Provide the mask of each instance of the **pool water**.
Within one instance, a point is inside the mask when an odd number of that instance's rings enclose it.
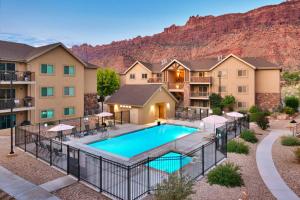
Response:
[[[132,132],[119,136],[100,141],[94,142],[87,145],[89,146],[98,149],[127,158],[130,158],[137,155],[149,150],[177,139],[197,131],[197,128],[167,124],[162,124],[164,125],[157,126],[136,131]]]
[[[180,157],[181,155],[181,154],[174,152],[170,152],[166,154],[165,154],[158,158],[154,160],[149,162],[149,167],[154,168],[154,169],[166,172],[170,174],[177,171],[181,168],[188,164],[192,161],[192,158],[190,157],[184,156]]]

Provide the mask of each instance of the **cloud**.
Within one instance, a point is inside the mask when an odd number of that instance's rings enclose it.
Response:
[[[58,42],[62,42],[68,47],[70,47],[76,44],[75,42],[70,41],[70,38],[63,38],[59,40],[50,38],[41,38],[30,36],[24,34],[12,33],[2,33],[4,32],[0,33],[0,40],[3,40],[15,42],[27,44],[33,46],[41,46],[49,44]]]

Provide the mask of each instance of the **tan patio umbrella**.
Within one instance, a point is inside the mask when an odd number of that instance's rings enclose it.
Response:
[[[98,114],[95,115],[102,118],[102,125],[103,123],[103,118],[105,117],[109,117],[113,116],[113,113],[107,112],[102,112]]]
[[[62,132],[68,130],[70,130],[74,128],[74,126],[72,126],[64,124],[59,124],[47,130],[49,132],[61,132],[60,136],[61,144],[61,151],[62,149],[62,136],[63,136]]]
[[[216,115],[211,115],[207,117],[202,119],[202,120],[204,123],[205,124],[212,124],[214,128],[214,133],[215,131],[215,129],[225,124],[225,123],[229,120],[224,117]]]

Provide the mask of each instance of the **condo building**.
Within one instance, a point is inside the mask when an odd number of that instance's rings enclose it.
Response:
[[[280,88],[280,78],[281,68],[275,64],[269,62],[262,58],[250,57],[241,58],[233,54],[231,54],[226,57],[210,58],[204,58],[196,60],[183,61],[183,60],[174,59],[169,62],[155,63],[149,63],[141,61],[134,62],[121,76],[122,85],[160,84],[164,85],[170,93],[174,95],[178,101],[177,107],[186,107],[209,108],[209,95],[216,92],[222,96],[233,95],[237,102],[235,106],[237,110],[245,110],[254,105],[257,105],[264,109],[273,109],[279,106],[281,101]]]
[[[39,47],[35,47],[24,44],[10,42],[4,41],[0,41],[0,129],[10,128],[10,122],[12,119],[14,124],[46,122],[83,116],[84,112],[97,107],[96,70],[96,66],[83,61],[72,53],[61,43],[57,43]],[[11,118],[11,107],[13,114]]]

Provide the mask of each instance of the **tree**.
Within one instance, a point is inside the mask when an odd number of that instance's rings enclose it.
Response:
[[[113,94],[120,86],[120,80],[119,76],[114,70],[107,68],[105,69],[98,69],[97,72],[97,92],[101,97],[101,88],[103,93],[102,95],[105,96],[103,97]]]
[[[224,108],[228,108],[230,112],[231,111],[232,111],[234,106],[236,102],[235,97],[231,95],[226,95],[222,101],[221,103]]]
[[[156,200],[187,200],[190,195],[195,193],[193,190],[193,181],[189,180],[188,179],[188,178],[183,176],[181,177],[175,174],[172,174],[160,184],[158,185],[154,195]]]
[[[209,100],[210,102],[211,108],[215,108],[217,107],[221,108],[222,97],[218,94],[214,93],[213,93],[209,96]]]

